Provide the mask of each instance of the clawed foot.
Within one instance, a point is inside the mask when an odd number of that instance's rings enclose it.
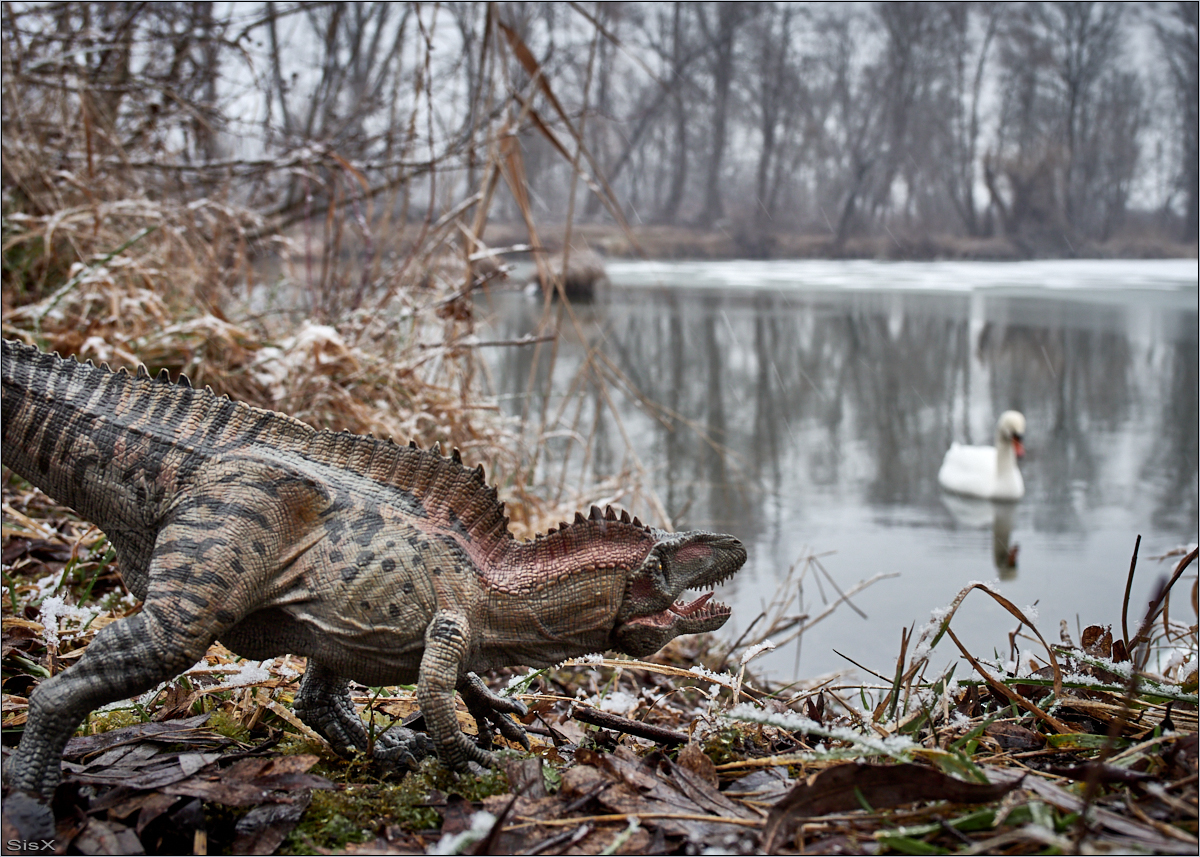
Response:
[[[416,769],[420,760],[435,753],[435,744],[427,735],[399,725],[395,725],[375,736],[372,749],[372,758],[388,767],[396,766],[410,770]]]
[[[4,798],[4,832],[8,848],[19,848],[23,845],[23,850],[53,850],[53,841],[56,835],[56,828],[54,814],[46,799],[25,791],[12,791]]]
[[[528,709],[520,700],[500,696],[489,689],[474,672],[468,674],[458,688],[471,715],[476,721],[479,735],[478,742],[480,750],[489,751],[493,746],[493,726],[507,740],[519,744],[528,751],[531,746],[523,727],[508,715],[526,716]],[[494,755],[490,764],[495,765]]]

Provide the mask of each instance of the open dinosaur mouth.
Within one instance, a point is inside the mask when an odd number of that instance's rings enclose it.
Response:
[[[682,621],[692,624],[714,622],[718,628],[731,614],[731,608],[722,603],[711,601],[714,593],[709,592],[690,602],[676,601],[666,609],[656,613],[637,616],[629,620],[629,624],[637,624],[661,627],[671,627]]]
[[[668,608],[670,612],[686,617],[694,615],[698,610],[702,609],[707,602],[712,598],[714,593],[710,592],[704,594],[695,600],[689,603],[675,602]]]

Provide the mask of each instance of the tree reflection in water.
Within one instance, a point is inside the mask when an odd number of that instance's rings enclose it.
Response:
[[[491,355],[498,389],[511,413],[539,413],[548,394],[553,414],[573,384],[581,411],[575,437],[559,435],[544,445],[544,466],[603,477],[629,464],[628,440],[675,527],[733,532],[751,546],[751,564],[731,586],[747,623],[804,546],[839,552],[825,563],[847,586],[882,569],[902,572],[855,600],[877,619],[838,618],[859,645],[893,645],[900,626],[923,621],[970,579],[1003,578],[1009,598],[1040,602],[1050,624],[1080,614],[1085,621],[1115,621],[1134,536],[1161,550],[1197,537],[1197,322],[1194,262],[1191,289],[1072,291],[1033,288],[962,291],[889,290],[887,265],[866,268],[869,288],[694,289],[683,275],[658,288],[615,288],[607,301],[579,310],[587,347],[603,355],[580,387],[576,375],[588,350],[565,321],[549,385],[550,351],[530,348],[508,348]],[[935,477],[950,441],[988,443],[998,414],[1012,407],[1027,415],[1026,497],[1017,504],[979,504],[943,495]],[[481,307],[499,339],[514,339],[536,328],[542,305],[511,294],[494,294]],[[806,646],[805,673],[842,666],[827,652],[841,628]],[[987,648],[1000,644],[1010,621],[993,614],[978,629]],[[635,496],[623,501],[639,514],[652,517],[650,504]],[[618,431],[606,400],[619,410],[624,431]]]

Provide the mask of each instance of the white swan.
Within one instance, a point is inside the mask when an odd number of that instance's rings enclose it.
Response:
[[[1018,500],[1024,495],[1024,483],[1015,459],[1024,455],[1022,440],[1026,426],[1025,416],[1015,411],[1005,411],[997,422],[995,446],[970,446],[954,443],[946,453],[938,475],[939,484],[944,488],[955,493],[995,500]]]

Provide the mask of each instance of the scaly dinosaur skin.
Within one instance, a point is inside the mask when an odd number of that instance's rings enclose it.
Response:
[[[714,630],[728,620],[730,609],[703,596],[689,603],[676,602],[685,589],[711,587],[735,574],[747,555],[734,537],[701,532],[671,534],[599,508],[526,543],[513,539],[495,489],[487,486],[482,468],[465,469],[460,458],[352,434],[318,431],[288,416],[245,406],[169,378],[109,371],[5,340],[2,347],[3,464],[102,528],[117,552],[124,583],[144,603],[141,612],[101,629],[77,664],[40,684],[31,695],[26,730],[6,773],[12,788],[48,797],[59,780],[62,746],[81,720],[97,706],[145,692],[198,662],[215,639],[249,659],[292,653],[309,659],[294,708],[341,753],[368,749],[367,735],[349,697],[348,680],[379,686],[415,682],[429,737],[395,726],[374,743],[375,756],[409,764],[433,750],[453,769],[465,770],[469,761],[492,765],[492,728],[528,747],[524,731],[507,714],[526,712],[522,703],[492,694],[474,672],[508,665],[550,666],[566,658],[611,649],[641,657],[677,636]],[[453,708],[456,689],[479,724],[479,745],[460,732]]]

